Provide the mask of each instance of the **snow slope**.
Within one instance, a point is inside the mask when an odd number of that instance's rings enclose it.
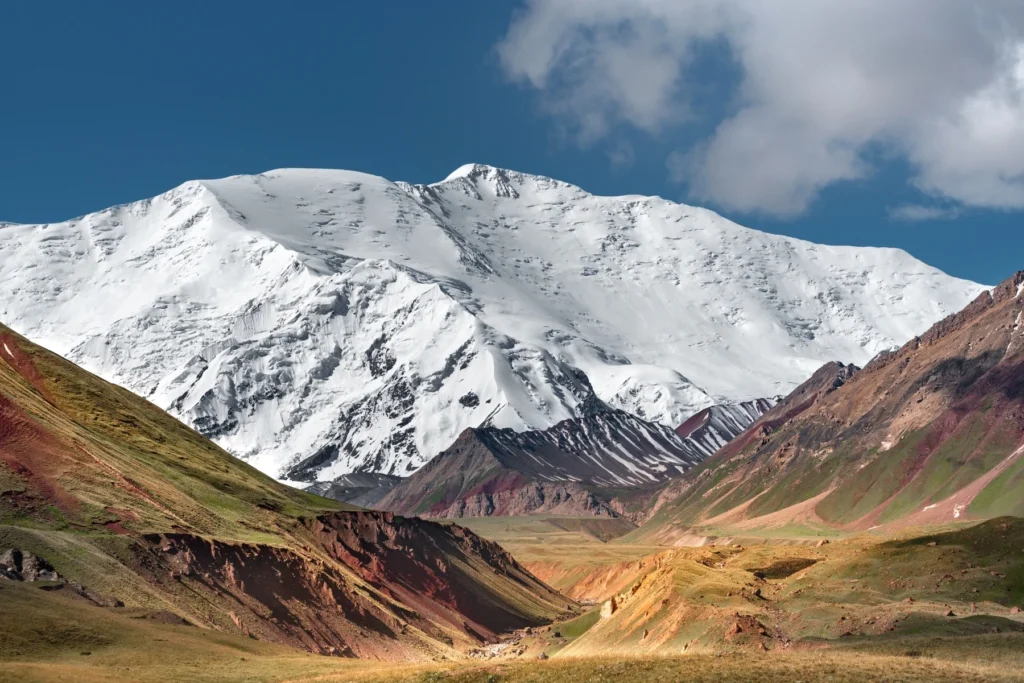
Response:
[[[700,460],[706,459],[735,438],[778,403],[779,397],[757,399],[731,404],[716,404],[693,415],[675,430],[676,434],[689,444],[701,455]]]
[[[86,367],[149,398],[266,472],[278,475],[312,456],[316,478],[324,481],[355,470],[407,475],[443,449],[469,425],[536,430],[613,406],[672,427],[711,404],[787,393],[828,359],[863,364],[877,352],[904,342],[974,297],[983,287],[950,277],[897,250],[822,246],[744,228],[706,210],[648,197],[595,197],[565,182],[470,164],[436,185],[416,186],[350,171],[285,169],[259,175],[190,182],[157,197],[55,225],[0,225],[1,320]]]

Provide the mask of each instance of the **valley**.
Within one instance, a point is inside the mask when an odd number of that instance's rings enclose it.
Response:
[[[780,539],[773,543],[650,550],[627,544],[552,538],[538,529],[522,531],[523,547],[508,536],[508,544],[535,560],[546,546],[548,566],[585,572],[562,585],[588,608],[580,616],[509,634],[461,662],[386,664],[319,656],[232,634],[170,623],[130,609],[104,609],[60,591],[44,591],[26,584],[0,583],[0,601],[22,618],[0,624],[0,680],[173,681],[185,677],[199,681],[585,681],[597,676],[609,681],[686,680],[769,681],[798,676],[800,680],[1017,681],[1024,661],[1024,611],[1012,609],[1024,600],[1024,522],[1018,519],[995,519],[977,526],[962,525],[948,531],[887,537],[857,535],[820,545]],[[536,561],[526,564],[558,584],[559,577]],[[189,661],[172,655],[184,649],[193,656]]]
[[[0,613],[16,617],[0,620],[0,681],[496,681],[797,680],[1008,681],[1024,679],[1024,478],[1024,271],[990,289],[954,280],[898,254],[820,247],[748,231],[711,214],[648,198],[599,198],[549,179],[471,165],[436,185],[412,186],[345,172],[286,171],[185,185],[161,197],[54,226],[3,226],[6,270],[33,307],[3,309],[70,357],[72,361],[0,324]],[[576,275],[545,266],[540,279],[501,271],[513,254],[566,248],[565,234],[606,256],[630,234],[626,273],[671,272],[683,254],[662,244],[673,217],[704,250],[732,252],[762,273],[743,287],[768,294],[718,320],[737,273],[715,266],[691,271],[721,278],[697,288],[707,300],[689,310],[687,340],[663,338],[664,365],[654,364],[640,332],[620,329],[599,299],[569,287]],[[65,306],[65,286],[82,286],[76,297],[110,297],[106,284],[190,255],[191,239],[231,249],[161,292],[138,290],[112,320],[92,320],[73,332],[37,315],[41,305]],[[835,263],[847,259],[900,264],[894,280],[844,276]],[[609,262],[591,253],[603,269],[585,275],[639,306]],[[203,279],[226,268],[246,284],[244,296]],[[383,223],[424,252],[406,259]],[[512,235],[504,242],[469,235],[496,226]],[[565,217],[600,206],[607,221]],[[673,264],[631,260],[660,249]],[[59,256],[45,278],[32,259]],[[792,259],[784,276],[772,270],[783,253]],[[500,217],[498,224],[480,222],[484,209]],[[745,353],[762,345],[772,361]]]
[[[358,508],[279,485],[144,401],[87,373],[1,327],[0,566],[0,609],[18,618],[0,620],[0,681],[496,681],[669,680],[774,680],[799,673],[801,680],[861,680],[882,675],[908,681],[1018,681],[1024,659],[1024,521],[1018,518],[950,519],[925,527],[908,524],[871,530],[814,520],[719,518],[667,536],[659,510],[638,524],[621,515],[492,515],[431,522]],[[856,390],[857,371],[830,365],[758,420],[805,414],[837,395]],[[380,480],[356,477],[346,482],[360,493]],[[762,433],[757,420],[747,432]]]

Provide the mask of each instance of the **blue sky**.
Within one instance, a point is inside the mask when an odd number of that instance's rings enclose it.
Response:
[[[825,67],[834,62],[862,68],[870,85],[885,79],[870,72],[872,56],[893,48],[880,43],[875,54],[827,53],[842,48],[787,41],[780,47],[758,36],[778,34],[775,17],[763,17],[736,0],[736,12],[751,12],[740,31],[727,18],[677,14],[679,3],[564,3],[556,9],[541,0],[521,5],[454,0],[436,3],[299,3],[285,10],[279,3],[23,3],[0,10],[4,58],[0,68],[0,221],[51,222],[159,193],[187,180],[295,166],[350,168],[414,182],[438,181],[462,163],[473,161],[556,177],[601,194],[649,194],[709,206],[750,227],[828,243],[900,247],[954,275],[993,284],[1024,266],[1022,168],[1006,150],[1024,149],[1014,122],[1004,123],[995,114],[1015,114],[1012,51],[988,49],[985,36],[950,47],[943,30],[963,27],[954,6],[935,0],[934,23],[914,21],[934,34],[900,41],[898,54],[927,52],[930,39],[941,40],[952,65],[928,62],[884,69],[917,84],[934,70],[947,74],[929,91],[909,93],[900,80],[884,84],[897,95],[888,100],[856,79],[832,92],[837,80]],[[799,35],[820,35],[819,24],[847,26],[898,25],[900,18],[866,14],[853,17],[808,16]],[[772,62],[822,65],[817,72],[768,72]],[[1017,40],[1018,16],[1009,10],[1001,40]],[[1001,108],[983,110],[967,128],[963,117],[994,100]],[[785,84],[810,84],[780,96],[776,76]],[[979,2],[1000,13],[999,1]]]

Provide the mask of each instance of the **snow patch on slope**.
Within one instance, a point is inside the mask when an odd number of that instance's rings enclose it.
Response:
[[[608,411],[586,417],[568,420],[542,431],[517,432],[509,429],[478,429],[476,435],[506,468],[523,473],[536,480],[550,482],[575,482],[604,487],[650,486],[679,475],[706,458],[700,446],[678,436],[671,428],[652,423],[620,411]]]

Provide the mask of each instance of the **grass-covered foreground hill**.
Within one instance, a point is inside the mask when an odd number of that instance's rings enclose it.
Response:
[[[499,547],[461,528],[355,509],[280,485],[230,455],[137,396],[105,382],[0,326],[0,573],[1,670],[43,659],[69,645],[84,652],[117,642],[122,635],[151,640],[146,624],[166,626],[190,642],[275,643],[318,653],[386,660],[448,659],[507,630],[545,623],[575,606],[537,580]],[[187,647],[177,657],[192,660]]]

